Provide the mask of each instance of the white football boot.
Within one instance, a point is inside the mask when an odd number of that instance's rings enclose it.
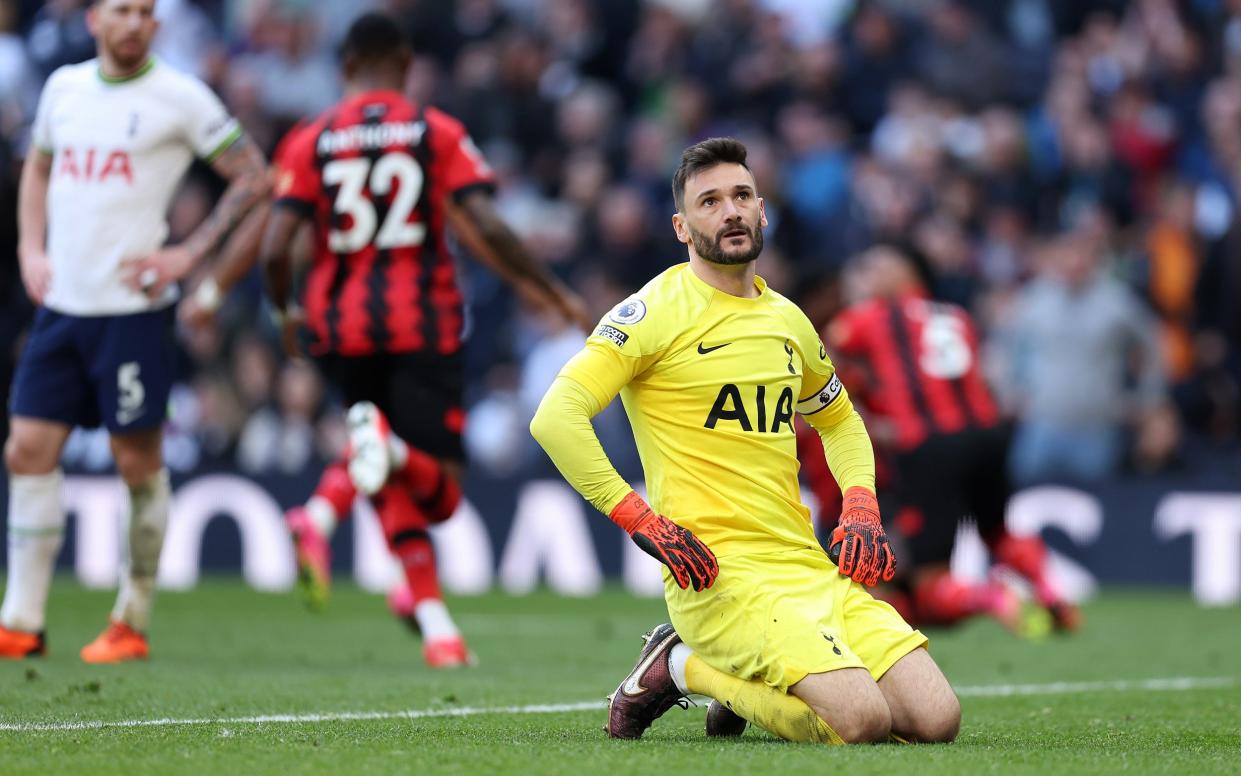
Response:
[[[376,494],[387,481],[393,465],[390,450],[390,428],[384,415],[373,403],[364,401],[353,405],[347,412],[347,422],[349,438],[348,473],[355,486],[367,496]]]

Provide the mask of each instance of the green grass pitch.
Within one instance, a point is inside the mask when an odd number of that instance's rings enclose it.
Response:
[[[632,666],[643,631],[664,618],[662,601],[639,600],[615,589],[592,599],[492,595],[449,602],[481,662],[473,669],[438,673],[424,667],[414,638],[387,615],[381,598],[338,586],[325,614],[305,612],[293,595],[254,594],[236,580],[209,580],[192,593],[160,595],[152,634],[153,657],[148,663],[90,668],[77,660],[77,649],[102,629],[112,596],[58,580],[51,597],[47,659],[0,664],[0,772],[7,773],[430,773],[807,773],[811,772],[955,774],[968,773],[1241,773],[1241,610],[1196,608],[1185,594],[1110,590],[1086,608],[1087,628],[1080,636],[1019,643],[990,621],[932,634],[932,653],[963,697],[964,719],[960,739],[950,746],[825,748],[781,743],[752,727],[740,741],[705,741],[703,707],[670,711],[638,742],[611,742],[602,734],[603,698]],[[1151,680],[1193,679],[1165,685]]]

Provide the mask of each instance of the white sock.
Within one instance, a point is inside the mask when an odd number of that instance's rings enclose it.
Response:
[[[314,525],[326,539],[330,539],[333,535],[337,525],[339,517],[332,505],[327,499],[319,496],[312,496],[305,505],[308,516]]]
[[[154,593],[159,559],[169,514],[171,492],[168,469],[162,469],[143,485],[129,488],[130,504],[128,523],[128,551],[126,561],[123,565],[117,600],[112,613],[112,618],[123,622],[142,633],[148,628]]]
[[[414,615],[422,634],[424,641],[429,641],[434,639],[457,636],[459,632],[442,600],[436,599],[425,599],[415,605]]]
[[[692,649],[683,643],[678,643],[671,649],[668,659],[670,673],[678,689],[687,695],[690,691],[687,685],[686,672],[686,665],[689,657],[693,654]]]
[[[7,585],[0,613],[0,626],[19,631],[37,633],[44,629],[47,597],[56,559],[62,544],[66,519],[61,503],[60,488],[63,477],[61,469],[43,475],[23,475],[9,474],[8,554]]]

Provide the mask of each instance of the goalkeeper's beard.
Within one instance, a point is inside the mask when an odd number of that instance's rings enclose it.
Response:
[[[694,248],[699,257],[713,264],[726,265],[741,265],[754,261],[761,254],[764,244],[762,228],[752,228],[745,224],[730,224],[721,228],[713,238],[687,225]],[[730,252],[723,247],[724,234],[738,229],[746,230],[750,241],[750,249],[739,252]]]

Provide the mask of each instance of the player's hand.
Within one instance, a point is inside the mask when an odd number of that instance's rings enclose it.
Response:
[[[184,324],[195,329],[206,327],[212,323],[221,304],[221,291],[214,277],[208,276],[202,280],[192,293],[188,294],[179,305],[177,313],[179,320]]]
[[[205,308],[191,295],[181,301],[178,307],[177,315],[180,322],[194,329],[204,328],[210,325],[215,317],[215,310]]]
[[[895,572],[895,558],[881,523],[877,500],[874,494],[864,487],[853,486],[844,493],[842,513],[837,526],[831,534],[828,552],[829,557],[837,566],[840,573],[864,585],[872,586],[881,581],[891,581]]]
[[[46,253],[41,251],[36,253],[32,252],[22,252],[20,260],[20,272],[22,281],[27,294],[31,301],[37,305],[42,305],[51,283],[51,270],[50,261]]]
[[[120,269],[123,282],[133,290],[150,298],[158,298],[169,285],[183,278],[194,266],[194,256],[187,250],[179,246],[168,246],[148,255],[128,258],[121,262]]]
[[[610,518],[627,531],[637,546],[669,568],[679,587],[686,589],[692,586],[696,592],[711,587],[719,573],[718,561],[711,550],[688,530],[657,514],[636,492],[632,492],[611,511]]]

